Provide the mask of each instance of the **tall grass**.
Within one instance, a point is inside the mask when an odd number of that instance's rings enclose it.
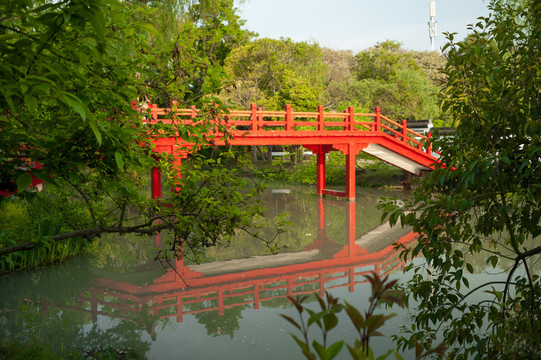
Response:
[[[62,231],[65,226],[65,222],[62,216],[49,207],[47,203],[34,196],[26,198],[6,198],[0,201],[0,248],[10,247],[19,244],[31,242],[36,244],[35,249],[16,252],[0,257],[0,272],[9,272],[20,269],[36,267],[63,260],[71,256],[84,252],[90,244],[86,239],[72,238],[60,241],[52,241],[47,238]]]

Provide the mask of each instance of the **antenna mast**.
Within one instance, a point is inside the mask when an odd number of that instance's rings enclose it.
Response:
[[[430,20],[428,24],[429,26],[429,34],[431,42],[431,50],[434,51],[435,49],[435,41],[437,30],[437,23],[435,20],[435,0],[431,0],[430,3],[430,7],[429,11],[430,15]]]

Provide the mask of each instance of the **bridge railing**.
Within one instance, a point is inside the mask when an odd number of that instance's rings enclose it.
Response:
[[[160,122],[170,124],[180,124],[190,126],[212,118],[211,123],[234,135],[241,135],[247,132],[252,134],[271,131],[294,134],[304,131],[316,131],[321,134],[332,135],[337,131],[366,131],[378,133],[392,138],[430,154],[431,150],[430,146],[423,150],[424,144],[430,138],[407,128],[407,121],[403,120],[399,123],[381,114],[380,108],[376,108],[374,113],[355,113],[353,107],[350,107],[342,113],[336,113],[324,112],[324,107],[319,105],[316,112],[302,112],[294,111],[288,104],[283,111],[269,111],[252,104],[250,110],[227,110],[219,116],[205,113],[194,107],[182,109],[177,108],[175,101],[171,109],[159,108],[155,105],[149,105],[146,110],[139,110],[143,112],[148,112],[148,116],[142,120],[152,123]]]
[[[381,127],[390,135],[397,139],[410,145],[416,147],[420,150],[422,150],[425,142],[427,142],[430,138],[430,134],[428,137],[422,134],[416,132],[412,130],[407,128],[407,120],[403,120],[399,123],[392,120],[387,117],[382,115],[381,118],[386,121],[386,123],[382,123]],[[428,154],[430,152],[427,150]],[[431,149],[430,147],[427,149]]]

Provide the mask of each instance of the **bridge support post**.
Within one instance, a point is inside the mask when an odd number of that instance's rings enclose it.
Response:
[[[345,152],[346,158],[346,198],[350,201],[355,201],[356,191],[355,193],[356,185],[356,156],[359,151],[367,146],[367,144],[348,144]]]
[[[354,146],[350,145],[348,153],[346,155],[346,198],[350,201],[355,201],[356,176],[355,175],[356,168],[355,163],[356,153],[352,151]]]
[[[323,188],[324,190],[326,185],[326,181],[325,164],[326,152],[322,151],[318,152],[317,153],[317,195],[319,196],[323,196]]]
[[[151,172],[151,197],[152,199],[161,198],[162,189],[161,180],[161,169],[158,167],[152,167]]]
[[[311,145],[305,144],[304,147],[312,151],[317,154],[317,158],[316,177],[317,175],[316,191],[317,195],[321,197],[324,195],[324,190],[326,186],[326,154],[332,150],[332,147],[329,145]]]

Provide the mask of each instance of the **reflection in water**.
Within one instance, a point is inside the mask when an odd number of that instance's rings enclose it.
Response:
[[[79,296],[79,303],[91,305],[89,310],[95,322],[98,315],[106,315],[111,317],[128,318],[128,313],[138,313],[144,309],[160,318],[173,317],[180,323],[186,314],[195,314],[217,310],[221,316],[226,309],[249,304],[257,310],[261,303],[275,298],[317,292],[323,295],[325,290],[337,287],[346,287],[352,292],[355,285],[366,281],[362,275],[373,271],[383,276],[402,265],[394,254],[393,246],[388,242],[384,245],[378,244],[380,238],[401,233],[386,224],[378,227],[357,239],[355,237],[355,202],[332,201],[319,199],[318,204],[319,225],[317,238],[303,251],[298,253],[285,253],[272,256],[258,256],[247,259],[222,261],[198,265],[184,266],[182,259],[176,262],[176,271],[170,271],[145,285],[137,285],[101,277],[96,279],[85,296]],[[346,246],[339,246],[325,235],[325,207],[330,203],[344,208],[344,225],[346,229],[347,239]],[[415,236],[410,232],[402,235],[397,241],[403,243],[411,241]],[[364,245],[379,249],[372,252],[361,246]]]
[[[20,311],[13,311],[14,303],[22,298],[28,299],[26,307],[39,312],[41,337],[53,344],[78,348],[89,346],[121,346],[133,349],[140,357],[161,358],[175,358],[176,341],[183,343],[182,349],[190,354],[189,358],[210,358],[219,354],[223,358],[242,358],[265,357],[256,345],[264,340],[270,348],[272,333],[287,337],[276,324],[279,320],[277,314],[289,308],[287,296],[329,291],[353,293],[365,280],[362,275],[374,271],[383,276],[402,266],[392,246],[393,241],[408,243],[416,237],[405,229],[390,228],[387,224],[375,227],[374,221],[369,232],[365,220],[369,217],[380,218],[371,203],[376,200],[351,202],[331,200],[276,191],[268,193],[267,201],[270,214],[284,212],[290,216],[300,215],[301,221],[291,218],[297,224],[288,235],[293,244],[288,248],[299,251],[283,253],[274,256],[247,254],[245,249],[237,250],[249,240],[240,240],[231,248],[223,249],[226,255],[220,255],[217,249],[210,250],[215,261],[197,265],[176,261],[176,271],[164,271],[147,260],[153,256],[142,255],[140,251],[150,251],[148,245],[142,247],[140,239],[135,246],[122,242],[111,248],[107,259],[97,258],[101,266],[97,268],[86,260],[31,274],[18,274],[2,281],[2,290],[8,290],[12,297],[2,299],[3,314],[1,336],[8,338],[24,333],[25,320]],[[267,319],[259,324],[265,327],[267,333],[257,340],[250,340],[255,352],[249,352],[242,347],[257,330],[243,323],[257,321],[257,312],[245,312],[249,308],[272,310]],[[219,346],[238,347],[238,351],[229,349],[229,356],[219,352],[214,354],[204,347],[212,338],[223,339],[228,338],[231,344],[221,341]],[[58,276],[56,280],[36,282],[21,289],[18,282],[22,279],[32,279],[36,274]],[[62,290],[50,292],[51,284],[63,284]],[[230,254],[235,251],[243,255],[244,259],[234,259]],[[288,342],[291,353],[296,354],[295,345]],[[199,338],[186,344],[186,340],[197,334]],[[55,328],[64,330],[62,339],[57,339],[59,332]],[[122,264],[122,255],[130,260],[128,264]],[[162,239],[158,237],[153,242],[162,246]],[[367,211],[356,211],[365,206],[372,207]],[[204,332],[196,323],[204,326]],[[72,281],[72,286],[63,286]]]

